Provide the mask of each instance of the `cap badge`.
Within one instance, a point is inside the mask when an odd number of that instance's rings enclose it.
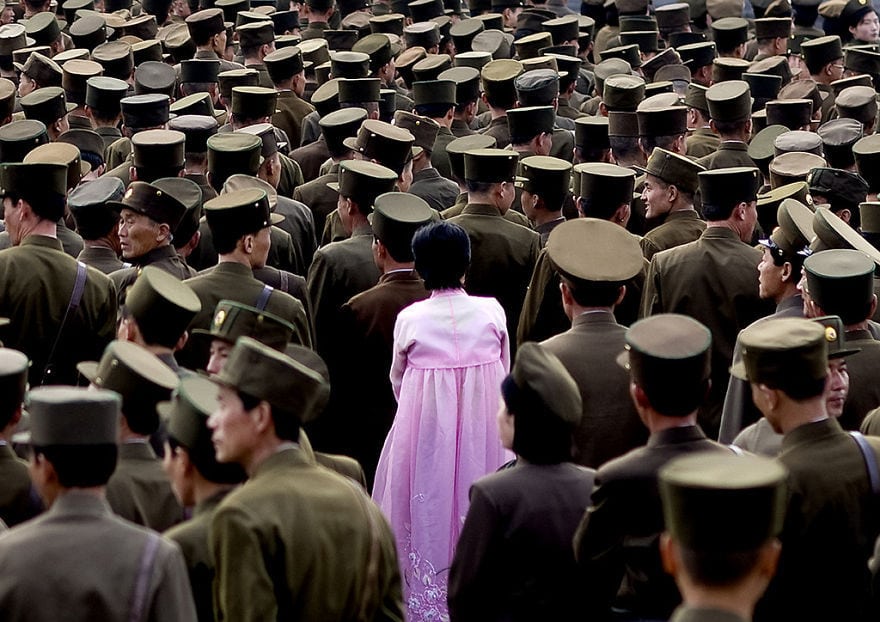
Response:
[[[833,342],[837,340],[838,336],[837,332],[834,327],[829,326],[825,328],[825,337],[827,342]]]
[[[227,315],[225,309],[220,309],[216,314],[213,321],[214,325],[216,329],[220,329],[225,321]]]

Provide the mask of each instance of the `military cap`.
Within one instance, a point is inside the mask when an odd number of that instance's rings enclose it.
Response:
[[[259,123],[250,125],[235,131],[254,135],[260,138],[262,143],[261,154],[263,158],[268,158],[276,154],[279,150],[284,148],[286,144],[277,140],[274,126],[270,123]]]
[[[779,535],[782,530],[787,502],[787,469],[777,461],[755,455],[717,455],[713,454],[683,456],[672,461],[660,471],[659,486],[666,527],[676,542],[686,549],[701,552],[713,551],[739,553],[758,549],[767,541]]]
[[[350,30],[324,30],[324,37],[327,42],[328,49],[332,51],[350,51],[352,47],[356,42],[358,38],[358,31]]]
[[[584,116],[575,120],[575,146],[579,148],[610,149],[609,136],[609,122],[608,117],[601,116]]]
[[[693,108],[698,110],[705,115],[708,115],[708,105],[706,101],[705,94],[708,88],[693,82],[688,85],[684,100],[684,104],[689,108]]]
[[[759,169],[748,167],[731,167],[698,172],[700,189],[703,199],[703,204],[708,206],[719,207],[742,202],[756,201],[759,178]]]
[[[321,64],[330,60],[329,49],[326,40],[318,38],[302,41],[298,46],[302,52],[304,61],[310,61],[314,65]]]
[[[338,88],[340,79],[331,79],[318,87],[313,93],[311,98],[311,102],[320,116],[322,117],[329,113],[340,109],[340,105]]]
[[[452,67],[452,61],[450,56],[446,54],[431,54],[415,63],[412,67],[415,82],[424,81],[435,80],[440,73]]]
[[[718,21],[724,18],[738,18],[742,16],[743,9],[742,4],[735,0],[706,0],[705,5],[705,10],[712,18],[713,22]]]
[[[546,50],[542,50],[542,55],[555,61],[557,67],[559,72],[567,75],[565,76],[560,76],[560,80],[564,77],[571,79],[576,79],[583,64],[583,60],[576,55],[576,50],[574,55],[565,54],[560,52],[550,52]]]
[[[271,21],[271,17],[257,10],[249,10],[245,11],[238,11],[234,24],[236,29],[246,24],[259,23],[263,23]],[[273,33],[274,31],[274,22],[273,24]]]
[[[711,65],[716,56],[715,42],[701,42],[693,44],[684,45],[676,49],[680,56],[683,64],[694,70],[704,66]]]
[[[552,35],[548,32],[538,32],[520,38],[514,41],[514,45],[517,56],[520,60],[539,56],[541,49],[553,44]]]
[[[690,6],[684,2],[675,2],[655,7],[655,16],[659,30],[665,33],[678,31],[688,27],[691,22],[690,13]]]
[[[873,78],[867,74],[861,74],[837,80],[831,83],[831,89],[835,97],[847,88],[854,86],[863,86],[873,88]]]
[[[470,51],[472,52],[457,53],[453,60],[454,67],[468,67],[476,69],[478,72],[487,64],[492,60],[492,55],[488,52],[482,52]]]
[[[380,101],[380,92],[381,86],[379,78],[361,78],[359,79],[340,79],[337,84],[338,88],[338,96],[340,104],[359,104]]]
[[[798,181],[805,181],[810,170],[815,168],[828,166],[825,160],[820,156],[811,153],[801,152],[787,152],[774,157],[769,165],[770,181],[771,188],[775,188],[780,186]]]
[[[876,119],[878,108],[876,93],[873,88],[864,86],[854,86],[845,89],[838,94],[835,100],[835,106],[838,112],[839,118],[852,118],[857,120],[866,125],[872,124]]]
[[[24,399],[27,385],[27,375],[29,367],[29,359],[24,353],[10,348],[0,348],[0,387],[2,391],[4,408],[7,413],[10,407],[19,407]]]
[[[766,17],[754,20],[755,35],[757,39],[783,38],[787,39],[791,36],[792,22],[791,18],[781,17]]]
[[[97,179],[81,184],[72,190],[68,196],[68,206],[77,222],[77,229],[86,240],[96,239],[108,234],[116,225],[119,219],[118,213],[108,207],[105,203],[113,201],[119,202],[124,195],[125,187],[121,180],[115,177],[103,176]]]
[[[73,49],[65,50],[53,56],[53,59],[58,65],[63,67],[64,64],[71,60],[88,60],[90,55],[90,50],[74,48]]]
[[[0,162],[21,162],[30,151],[38,146],[49,142],[46,125],[40,121],[24,119],[0,126]]]
[[[583,411],[581,396],[577,384],[557,357],[537,343],[525,343],[518,351],[516,360],[509,374],[502,382],[501,391],[508,411],[517,417],[529,417],[533,425],[541,426],[540,421],[547,420],[545,426],[562,424],[567,428],[575,429],[580,423]]]
[[[180,66],[180,84],[193,83],[217,83],[220,69],[220,61],[212,59],[190,59],[181,61]],[[268,69],[270,63],[266,63]]]
[[[282,36],[288,32],[299,28],[299,12],[296,10],[280,10],[272,13],[270,16],[273,22],[274,29],[276,36]]]
[[[17,90],[15,83],[5,78],[0,78],[0,120],[5,119],[13,114]]]
[[[108,201],[107,206],[118,212],[125,209],[144,214],[156,222],[168,224],[172,231],[176,229],[186,210],[185,206],[170,194],[149,183],[137,181],[130,184],[121,201]]]
[[[585,163],[578,166],[574,171],[578,178],[574,184],[583,203],[585,212],[610,212],[615,210],[622,204],[631,204],[635,180],[635,173],[630,169],[607,163]]]
[[[0,25],[0,56],[11,57],[14,51],[33,46],[36,42],[26,35],[26,30],[23,24],[17,23]]]
[[[61,29],[55,15],[50,11],[37,13],[23,22],[24,24],[27,36],[33,38],[37,45],[50,45],[56,41],[61,35]]]
[[[245,86],[250,87],[256,87],[259,83],[259,72],[253,69],[243,68],[245,69],[238,69],[221,72],[218,76],[218,81],[221,97],[229,101],[232,97],[232,88]]]
[[[806,180],[810,187],[810,194],[825,196],[835,211],[848,208],[854,211],[860,203],[866,200],[866,196],[869,190],[867,182],[857,173],[833,168],[819,167],[810,170]]]
[[[749,71],[750,63],[742,58],[719,57],[713,60],[712,73],[713,86],[722,82],[742,80],[743,74]]]
[[[370,65],[370,69],[373,73],[388,63],[392,60],[391,39],[385,34],[376,33],[365,36],[356,42],[352,48],[353,52],[368,54]]]
[[[274,39],[274,26],[271,20],[262,20],[255,22],[241,25],[235,29],[239,36],[239,41],[242,48],[253,48],[272,43]]]
[[[640,136],[651,137],[683,134],[687,134],[687,108],[683,106],[644,106],[640,105],[637,110],[637,115]]]
[[[413,83],[412,96],[416,106],[429,105],[454,107],[456,101],[456,83],[450,79],[441,80],[436,80],[425,81],[419,80]]]
[[[105,26],[106,22],[100,14],[94,13],[85,16],[73,22],[69,28],[69,33],[76,47],[90,50],[106,41],[107,35]]]
[[[427,53],[424,47],[416,46],[412,47],[408,47],[396,58],[395,63],[396,68],[401,77],[407,85],[411,85],[414,80],[412,69],[415,64],[426,57]]]
[[[480,93],[479,71],[472,67],[454,67],[441,73],[438,77],[438,81],[451,81],[455,83],[455,103],[459,106],[479,99]]]
[[[98,62],[104,67],[104,75],[110,77],[126,80],[130,77],[134,66],[132,50],[130,44],[120,41],[110,41],[101,44],[93,49],[91,56],[91,60]]]
[[[512,36],[508,33],[497,30],[485,30],[476,35],[472,41],[471,45],[472,51],[489,53],[493,59],[510,59],[511,55],[511,46],[513,42]]]
[[[408,6],[411,18],[415,22],[425,22],[444,14],[444,10],[442,0],[413,0]]]
[[[226,192],[215,198],[204,203],[204,213],[209,226],[212,232],[221,232],[227,235],[244,235],[257,232],[283,220],[283,216],[271,213],[269,199],[267,193],[263,190],[254,188]]]
[[[792,77],[790,68],[787,59],[782,56],[771,56],[758,61],[753,62],[748,68],[748,72],[756,74],[777,75],[782,79],[783,87],[789,83]]]
[[[92,77],[98,76],[104,71],[100,64],[87,60],[71,60],[64,64],[62,83],[68,101],[78,104],[85,104],[86,100],[87,80]]]
[[[501,11],[497,11],[493,12],[488,12],[474,15],[474,18],[483,21],[485,30],[493,30],[500,31],[504,28],[503,19],[504,19]]]
[[[388,248],[392,257],[397,261],[413,261],[412,246],[412,239],[416,231],[421,227],[435,220],[435,213],[423,199],[408,193],[394,192],[388,192],[378,196],[375,200],[370,220],[374,236]]]
[[[852,149],[859,174],[868,182],[871,193],[877,193],[880,189],[880,135],[875,134],[861,138],[854,145]]]
[[[96,387],[117,392],[122,398],[122,411],[131,429],[143,434],[150,434],[158,428],[159,422],[155,407],[158,402],[168,399],[179,381],[176,373],[156,356],[145,348],[132,342],[115,340],[108,344],[99,362],[82,362],[77,365],[77,369]],[[178,281],[179,286],[187,287]],[[166,273],[154,268],[156,272]]]
[[[371,32],[375,34],[390,33],[402,37],[404,33],[404,25],[405,17],[403,14],[394,12],[380,15],[374,11],[373,17],[369,20]]]
[[[516,94],[515,79],[523,72],[523,66],[519,61],[508,59],[499,59],[487,63],[480,72],[480,79],[483,85],[483,90],[490,101],[497,100],[501,101],[516,100]]]
[[[576,40],[579,34],[579,22],[577,16],[573,15],[567,15],[543,22],[543,29],[550,34],[554,45],[558,45],[564,42]]]
[[[228,133],[218,133],[207,139],[208,157],[208,169],[214,178],[225,181],[230,175],[238,173],[256,175],[260,165],[261,159],[262,141],[256,136],[244,133],[232,132]]]
[[[773,142],[774,154],[776,156],[782,155],[783,153],[798,152],[814,154],[821,157],[823,155],[821,138],[815,133],[801,130],[796,130],[780,134]]]
[[[456,52],[460,50],[463,52],[470,51],[473,38],[485,29],[483,21],[471,18],[462,20],[452,26],[450,30],[450,35],[455,44]]]
[[[36,387],[25,395],[25,409],[29,414],[30,444],[37,447],[70,446],[116,445],[118,438],[118,422],[121,406],[121,396],[114,391],[58,386]]]
[[[234,22],[239,11],[245,11],[249,10],[251,5],[249,0],[217,0],[214,4],[223,11],[224,21]]]
[[[740,80],[731,80],[710,86],[705,95],[711,119],[718,121],[742,121],[748,118],[751,111],[751,101],[748,83]]]
[[[85,104],[90,107],[101,113],[114,116],[121,111],[120,102],[127,92],[128,84],[124,81],[113,78],[100,76],[88,78],[86,90]]]
[[[185,23],[193,40],[198,44],[202,44],[212,37],[225,31],[223,11],[218,8],[208,8],[197,12],[193,13],[185,18]]]
[[[543,198],[548,207],[560,207],[568,194],[572,168],[570,162],[551,156],[529,156],[520,160],[518,176],[515,185],[533,194],[538,195]]]
[[[441,37],[440,32],[439,25],[432,21],[413,23],[404,28],[404,38],[406,42],[406,47],[412,47],[417,46],[425,48],[427,50],[435,46],[439,45]]]
[[[861,251],[850,249],[834,249],[814,253],[804,261],[804,267],[809,295],[824,312],[840,316],[844,324],[848,325],[863,321],[867,313],[874,294],[873,283],[876,264],[871,258]]]
[[[874,261],[876,265],[880,267],[880,252],[855,230],[838,216],[826,205],[818,205],[815,210],[813,221],[813,229],[815,236],[811,242],[811,250],[815,253],[830,249],[848,249],[860,251]]]
[[[51,162],[30,162],[28,163],[8,163],[0,164],[0,196],[4,196],[9,193],[15,193],[24,196],[29,203],[36,204],[43,201],[54,200],[65,197],[68,187],[69,166],[65,163]],[[62,216],[59,209],[58,218]]]
[[[630,75],[614,75],[604,80],[602,100],[608,110],[618,110],[634,112],[639,104],[645,99],[645,81],[638,76]]]
[[[135,129],[150,128],[162,126],[168,122],[170,111],[170,99],[167,95],[155,93],[125,97],[120,100],[123,119],[123,124],[127,127]]]
[[[337,78],[351,79],[366,78],[370,75],[370,58],[367,54],[358,52],[342,52],[331,52],[331,74]]]
[[[146,266],[141,271],[137,278],[126,294],[125,303],[126,310],[136,321],[141,332],[150,336],[150,342],[170,346],[176,344],[191,322],[202,307],[199,298],[189,286],[170,274],[153,266]]]
[[[497,143],[496,139],[490,136],[482,134],[474,134],[454,139],[448,143],[446,150],[449,157],[451,171],[453,178],[464,182],[465,177],[464,154],[468,151],[480,149],[491,149],[496,147]]]
[[[40,87],[53,86],[62,86],[63,80],[63,70],[57,63],[50,58],[38,52],[32,52],[24,64],[16,63],[15,64],[19,71],[38,83]]]
[[[183,204],[186,210],[180,222],[173,231],[173,245],[178,249],[186,245],[192,238],[199,228],[199,224],[202,213],[203,194],[199,185],[189,179],[180,177],[167,177],[158,179],[152,182],[154,186],[169,194]]]
[[[841,19],[846,26],[856,26],[863,17],[874,10],[872,4],[866,0],[848,0],[844,6],[840,15]]]
[[[329,383],[318,373],[295,360],[249,337],[239,337],[222,370],[214,379],[219,384],[228,386],[267,402],[275,409],[295,418],[301,423],[307,422],[319,414],[317,404],[325,402],[329,393]],[[280,377],[287,378],[287,382],[279,383],[275,380]]]
[[[170,111],[173,115],[182,116],[209,116],[215,118],[219,118],[226,114],[224,110],[217,111],[214,108],[211,95],[206,92],[197,92],[177,100],[170,105]]]
[[[493,183],[511,182],[515,179],[518,158],[515,152],[508,150],[486,148],[484,149],[474,149],[464,153],[464,171],[466,180]]]
[[[688,158],[658,147],[653,150],[644,168],[638,167],[642,171],[659,179],[668,184],[674,185],[683,191],[691,194],[695,193],[699,186],[698,173],[707,169],[696,162]]]
[[[876,75],[880,74],[880,53],[871,49],[848,48],[844,57],[844,66],[846,70],[860,74],[867,74]]]
[[[626,61],[632,68],[638,68],[642,66],[642,62],[638,45],[633,44],[629,45],[624,45],[608,48],[600,52],[600,59],[605,60],[612,58],[619,58]]]
[[[276,350],[283,351],[290,341],[295,331],[294,325],[275,315],[232,300],[221,300],[216,306],[211,324],[209,329],[194,329],[192,334],[205,335],[233,344],[241,337],[247,336]]]
[[[65,116],[69,111],[76,108],[76,104],[68,104],[63,88],[57,87],[45,87],[36,90],[21,98],[20,102],[25,118],[37,120],[49,126]]]
[[[624,283],[641,272],[644,262],[639,248],[638,240],[624,229],[608,221],[591,218],[583,218],[565,222],[552,231],[547,243],[547,252],[555,268],[566,278],[571,280],[604,283]]]
[[[563,77],[559,71],[556,59],[545,55],[521,60],[525,73],[535,70],[542,69],[552,70],[557,75],[557,79]]]
[[[639,136],[638,117],[636,112],[613,110],[608,112],[609,133],[609,137],[615,136],[624,137],[631,137],[635,138]]]
[[[169,121],[168,126],[169,129],[184,133],[186,138],[185,145],[185,152],[190,153],[203,153],[207,152],[207,139],[217,133],[218,128],[218,124],[216,120],[213,116],[189,114],[182,114]]]
[[[233,87],[232,92],[232,114],[241,119],[257,119],[272,116],[276,110],[277,92],[273,89],[254,86],[255,87]]]
[[[704,33],[698,32],[683,31],[666,34],[667,45],[678,50],[683,46],[706,42],[707,38]]]
[[[359,108],[348,108],[335,111],[321,117],[319,124],[330,154],[335,157],[343,155],[352,149],[342,143],[345,139],[355,136],[362,123],[368,116],[366,110]]]
[[[654,402],[654,406],[669,416],[686,415],[691,412],[680,413],[665,409],[666,401],[683,392],[695,392],[709,379],[712,336],[708,328],[693,318],[684,315],[663,313],[636,321],[625,333],[625,350],[618,358],[618,363],[629,369],[634,382],[644,389]],[[681,391],[687,388],[691,391]]]
[[[157,38],[174,61],[180,62],[186,59],[192,58],[196,51],[196,46],[192,39],[186,26],[184,23],[177,22],[162,27],[157,35]]]
[[[133,166],[148,168],[158,165],[163,166],[184,167],[184,150],[186,135],[180,131],[159,129],[153,129],[137,133],[132,138]]]
[[[748,22],[744,19],[740,17],[725,17],[717,20],[713,20],[711,27],[713,39],[721,50],[731,50],[739,45],[744,44],[748,39]]]
[[[339,192],[340,196],[351,199],[359,205],[363,212],[370,212],[377,196],[392,191],[399,175],[396,171],[389,168],[373,162],[360,160],[351,160],[340,163],[338,178],[338,182],[327,182],[330,188]]]
[[[91,170],[91,165],[87,162],[82,160],[79,148],[70,143],[59,141],[38,146],[33,149],[24,157],[23,162],[28,163],[50,163],[61,164],[67,167],[67,189],[73,188],[80,182],[81,178]]]
[[[801,43],[801,53],[808,67],[810,73],[816,74],[827,64],[844,57],[840,36],[834,35],[828,35],[810,40]]]
[[[768,240],[760,240],[760,243],[768,248],[775,257],[790,260],[806,250],[814,235],[812,228],[813,212],[804,202],[808,195],[805,182],[797,182],[779,188],[759,197],[759,221],[764,231],[773,230]],[[771,203],[770,198],[775,199]]]
[[[36,46],[17,49],[12,52],[13,64],[17,63],[20,65],[24,64],[32,53],[36,52],[48,57],[51,53],[51,48],[48,46]]]
[[[147,61],[137,67],[134,74],[135,84],[135,94],[140,95],[154,93],[168,96],[169,98],[174,95],[175,87],[177,81],[177,77],[173,67],[163,62],[151,61]]]
[[[809,126],[812,119],[812,101],[805,99],[780,99],[778,100],[772,100],[767,102],[765,108],[767,115],[767,123],[773,125],[783,125],[792,130],[797,130],[802,127]]]
[[[863,135],[863,125],[855,119],[835,119],[818,126],[817,135],[822,139],[824,155],[830,166],[837,168],[851,168],[855,163],[853,152],[853,146]]]
[[[749,85],[750,93],[753,99],[752,112],[762,109],[770,101],[778,98],[782,85],[782,77],[770,74],[755,74],[746,72],[742,74],[742,80]],[[779,99],[784,99],[780,95]]]
[[[298,47],[303,43],[302,39],[299,35],[291,34],[284,34],[275,36],[275,43],[276,51],[289,47]],[[309,62],[307,68],[312,65]]]
[[[861,230],[863,234],[876,234],[880,233],[880,202],[874,201],[865,201],[859,204]]]
[[[394,121],[394,125],[410,132],[415,138],[414,147],[430,152],[433,150],[435,139],[441,127],[432,119],[398,109],[393,115]]]
[[[604,81],[615,75],[632,75],[632,69],[628,63],[622,59],[618,58],[610,58],[595,65],[594,70],[594,74],[596,82],[596,91],[601,94],[604,87]]]

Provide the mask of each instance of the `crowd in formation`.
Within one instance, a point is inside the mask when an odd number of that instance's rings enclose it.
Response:
[[[869,0],[366,0],[5,0],[0,27],[0,621],[527,621],[708,622],[874,620],[880,615],[880,250],[880,18]]]

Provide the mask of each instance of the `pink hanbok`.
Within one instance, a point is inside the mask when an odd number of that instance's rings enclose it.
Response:
[[[509,369],[509,345],[504,311],[495,299],[469,296],[461,288],[433,291],[430,298],[413,304],[399,314],[394,331],[394,355],[390,377],[399,408],[381,453],[372,496],[388,518],[396,535],[409,622],[447,620],[447,580],[453,554],[468,508],[468,497],[470,485],[514,457],[502,447],[496,426],[501,384]]]

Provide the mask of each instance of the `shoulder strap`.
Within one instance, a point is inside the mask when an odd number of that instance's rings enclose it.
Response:
[[[161,538],[156,532],[150,532],[147,537],[147,541],[142,552],[134,589],[132,595],[131,608],[129,614],[129,622],[140,622],[145,619],[145,608],[147,593],[154,564]]]
[[[264,310],[268,302],[269,298],[271,294],[274,289],[268,285],[264,285],[262,290],[256,302],[255,307],[257,310],[262,311]]]
[[[871,489],[875,495],[880,495],[880,468],[878,468],[877,458],[871,446],[863,435],[856,431],[850,431],[849,434],[856,442],[862,454],[867,467]]]
[[[85,263],[77,260],[77,272],[73,290],[63,317],[48,357],[42,375],[41,384],[45,384],[50,374],[53,361],[56,350],[71,311],[75,311],[78,307],[83,295],[87,276],[87,267]]]
[[[284,270],[280,270],[280,277],[281,280],[280,285],[280,289],[285,292],[289,294],[289,281],[288,272]]]

